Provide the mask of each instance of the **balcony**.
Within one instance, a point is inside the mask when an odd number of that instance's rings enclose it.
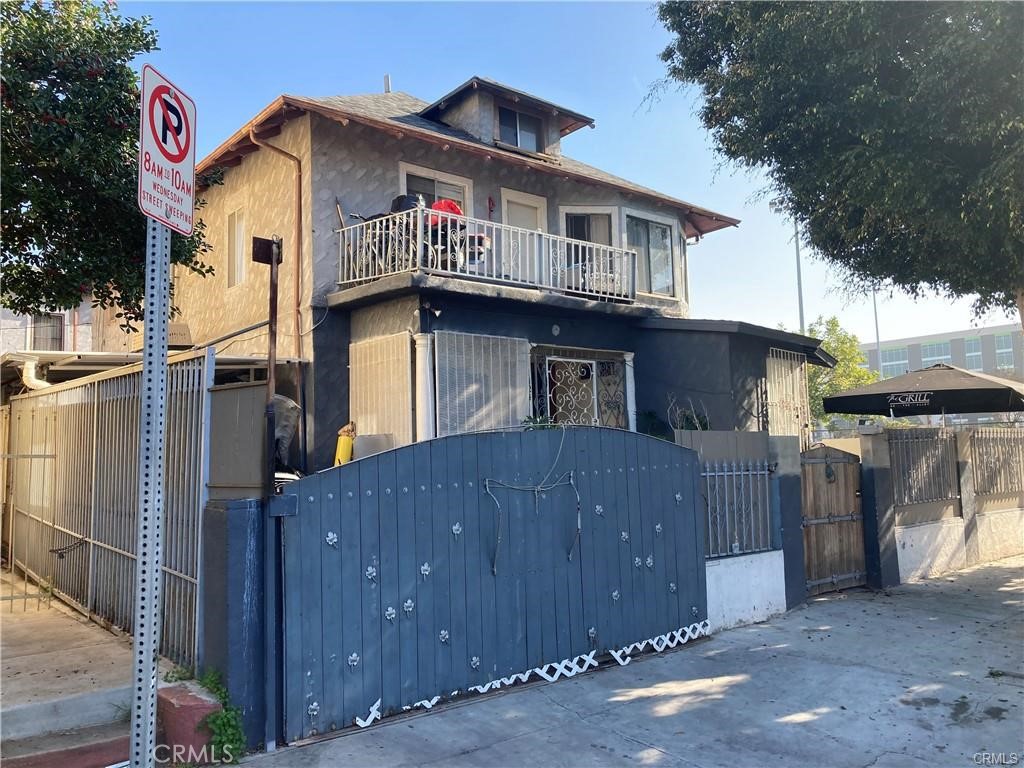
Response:
[[[401,273],[417,272],[555,292],[603,301],[633,303],[636,295],[636,255],[634,251],[581,241],[460,215],[444,213],[420,207],[413,210],[378,217],[340,230],[340,265],[338,285],[345,288]]]

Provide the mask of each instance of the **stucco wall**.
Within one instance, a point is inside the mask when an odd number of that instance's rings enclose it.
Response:
[[[215,274],[203,277],[175,267],[175,302],[182,314],[174,320],[189,324],[193,343],[201,343],[267,318],[269,266],[249,262],[251,237],[278,235],[284,239],[284,262],[280,268],[279,295],[278,355],[284,357],[296,357],[299,353],[298,335],[294,323],[294,268],[296,257],[294,238],[295,210],[295,170],[292,162],[268,150],[262,149],[244,157],[241,164],[225,170],[223,185],[214,185],[200,194],[207,204],[197,215],[207,224],[206,238],[213,249],[202,258],[215,268]],[[308,330],[324,310],[310,311],[311,262],[310,195],[309,117],[300,117],[285,124],[281,133],[265,141],[299,156],[303,163],[304,179],[303,191],[304,233],[300,293],[303,331],[307,331],[302,352],[307,359],[311,356]],[[243,210],[246,263],[244,280],[236,286],[227,287],[227,222],[230,211]],[[265,328],[218,345],[218,350],[238,354],[266,355],[267,337]],[[122,350],[127,345],[122,333],[111,327],[113,318],[107,313],[104,331],[97,338],[97,350]]]
[[[92,319],[94,312],[89,302],[83,302],[77,310],[69,310],[54,314],[61,314],[63,322],[63,349],[70,351],[88,351],[92,349]],[[31,340],[32,317],[27,315],[19,315],[3,307],[0,311],[0,353],[27,350],[32,349]]]
[[[470,179],[472,183],[472,198],[467,215],[501,222],[501,191],[502,187],[545,197],[547,201],[547,232],[562,234],[564,217],[559,215],[559,205],[616,206],[619,231],[624,231],[625,210],[659,219],[669,217],[674,220],[677,234],[682,231],[679,219],[667,208],[646,204],[636,196],[630,197],[608,188],[531,170],[455,150],[445,151],[440,147],[406,136],[401,139],[354,123],[345,126],[318,116],[312,116],[314,213],[315,295],[335,290],[338,270],[338,218],[335,200],[339,199],[345,213],[372,214],[389,210],[391,200],[400,193],[399,161]],[[677,300],[664,305],[675,313],[685,315],[688,311],[683,295],[682,253],[681,240],[677,237],[675,244]],[[489,198],[495,208],[489,213]],[[660,303],[652,297],[649,303]]]
[[[977,531],[979,553],[981,562],[996,560],[1017,555],[1024,554],[1024,509],[1008,509],[994,512],[978,513],[975,518]]]
[[[932,577],[967,567],[964,531],[964,522],[962,518],[953,518],[934,522],[908,526],[895,526],[896,549],[898,554],[900,582]]]
[[[771,617],[786,612],[786,600],[784,558],[781,550],[757,554],[708,560],[706,564],[707,582],[708,616],[713,632],[731,627],[764,621]]]

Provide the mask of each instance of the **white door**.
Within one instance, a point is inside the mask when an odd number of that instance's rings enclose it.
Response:
[[[547,208],[545,198],[502,188],[503,219],[504,223],[517,229],[504,232],[502,247],[502,263],[505,276],[513,281],[534,284],[539,283],[541,274],[539,237],[537,231],[546,231]]]

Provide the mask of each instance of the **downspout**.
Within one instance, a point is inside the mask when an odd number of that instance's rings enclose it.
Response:
[[[292,153],[257,138],[253,127],[249,128],[249,138],[256,145],[269,150],[291,161],[295,169],[295,190],[294,195],[295,221],[293,237],[295,256],[293,263],[293,312],[294,338],[293,351],[298,363],[298,388],[302,414],[300,434],[302,466],[305,470],[307,461],[306,397],[305,386],[305,374],[302,362],[303,352],[301,305],[301,287],[303,216],[302,194],[303,190],[303,176],[301,159]]]

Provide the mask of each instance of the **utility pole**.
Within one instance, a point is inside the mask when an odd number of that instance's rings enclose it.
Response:
[[[796,257],[796,268],[798,295],[799,311],[799,319],[800,333],[805,335],[805,326],[804,307],[802,287],[801,262],[799,243],[799,234],[798,223],[794,216],[794,238]]]

